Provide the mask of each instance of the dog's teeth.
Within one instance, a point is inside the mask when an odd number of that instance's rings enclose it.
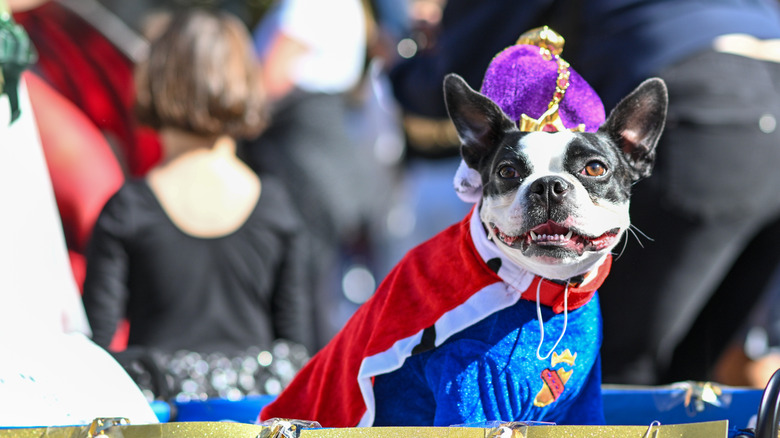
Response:
[[[569,232],[566,234],[565,238],[568,240],[572,238],[573,234],[573,233],[570,229]]]
[[[532,240],[537,240],[538,238],[537,234],[535,232],[531,231],[529,231],[529,235],[530,234]]]

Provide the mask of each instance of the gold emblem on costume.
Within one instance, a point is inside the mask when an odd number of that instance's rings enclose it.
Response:
[[[556,365],[563,364],[574,367],[577,354],[572,354],[568,348],[560,355],[554,352],[551,359],[551,368],[545,369],[541,372],[542,388],[537,394],[534,401],[534,406],[539,407],[545,407],[559,398],[565,389],[565,386],[573,373],[573,370],[566,371],[563,367],[553,369]]]
[[[574,367],[577,354],[572,355],[569,349],[567,349],[559,356],[557,353],[553,352],[551,360],[551,366],[555,366],[560,363],[564,363]]]

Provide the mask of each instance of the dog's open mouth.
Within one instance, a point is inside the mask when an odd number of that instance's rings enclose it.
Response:
[[[598,236],[586,236],[552,221],[549,221],[536,227],[521,235],[508,235],[492,224],[491,225],[494,235],[503,243],[510,247],[525,250],[533,246],[540,248],[570,250],[581,254],[587,251],[598,251],[606,248],[613,244],[617,238],[620,230],[616,228]]]

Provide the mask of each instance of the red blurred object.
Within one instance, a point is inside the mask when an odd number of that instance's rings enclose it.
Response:
[[[118,162],[105,138],[98,129],[81,110],[32,72],[26,72],[23,76],[27,85],[54,191],[61,217],[68,250],[83,255],[95,222],[106,201],[117,191],[124,181],[124,176]]]
[[[86,270],[85,252],[92,229],[106,201],[120,188],[124,181],[124,174],[107,141],[100,131],[79,108],[60,94],[34,73],[28,71],[23,75],[29,94],[50,176],[55,197],[59,210],[73,274],[78,285],[81,290]],[[119,351],[126,346],[127,329],[118,332],[112,347]]]
[[[93,26],[71,10],[56,2],[48,2],[36,8],[14,14],[15,21],[25,28],[38,52],[38,63],[25,76],[39,128],[41,139],[61,217],[73,273],[78,285],[82,287],[86,271],[85,250],[94,224],[105,202],[123,184],[125,173],[134,176],[142,176],[161,159],[161,148],[156,132],[136,124],[132,111],[134,96],[133,77],[133,62]],[[118,352],[126,347],[128,327],[124,322],[118,329],[110,349]]]
[[[137,125],[132,114],[134,91],[132,75],[133,63],[121,51],[85,20],[57,2],[49,2],[28,11],[14,13],[14,19],[25,28],[38,52],[39,60],[33,68],[41,77],[84,112],[108,139],[109,143],[117,146],[121,160],[131,175],[142,176],[159,161],[161,154],[159,141],[154,131]]]

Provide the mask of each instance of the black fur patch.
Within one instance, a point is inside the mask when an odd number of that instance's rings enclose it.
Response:
[[[412,355],[422,353],[431,350],[435,348],[435,344],[436,334],[435,326],[431,326],[423,330],[422,339],[418,345],[414,347],[412,351]]]
[[[499,258],[493,258],[487,261],[487,265],[493,272],[497,274],[499,270],[502,265],[502,260]]]

